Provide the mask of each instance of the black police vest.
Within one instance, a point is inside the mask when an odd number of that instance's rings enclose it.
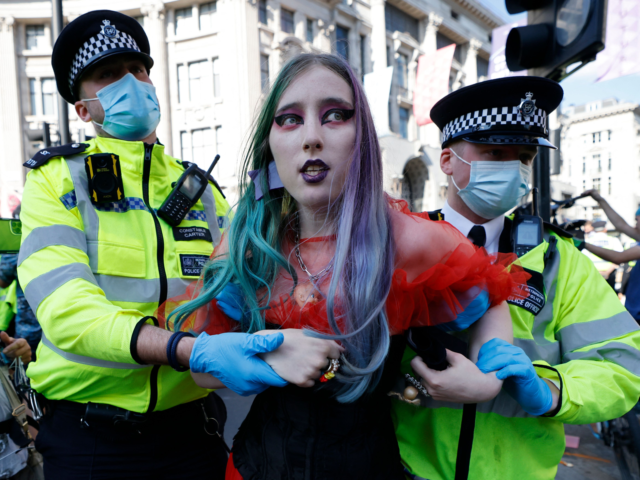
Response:
[[[391,344],[380,381],[374,392],[350,404],[342,404],[336,401],[334,396],[338,383],[335,379],[313,388],[301,388],[291,385],[284,388],[270,388],[257,396],[248,415],[233,441],[233,461],[244,480],[334,480],[338,479],[363,480],[404,480],[403,469],[390,412],[390,398],[386,395],[391,389],[399,370],[405,344],[403,335],[391,336]]]

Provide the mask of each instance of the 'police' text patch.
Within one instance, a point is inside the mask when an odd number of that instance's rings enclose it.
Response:
[[[177,241],[204,240],[208,242],[212,242],[212,237],[211,233],[208,229],[201,227],[192,226],[190,227],[173,227],[173,231],[174,239]]]
[[[542,310],[546,302],[544,294],[544,284],[542,274],[532,270],[525,268],[523,269],[532,276],[524,285],[519,285],[515,287],[507,301],[509,304],[518,306],[530,312],[535,316]]]
[[[183,276],[200,276],[200,275],[205,264],[209,258],[207,255],[187,254],[180,254],[180,263]]]

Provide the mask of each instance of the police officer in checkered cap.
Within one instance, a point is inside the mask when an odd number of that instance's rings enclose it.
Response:
[[[477,246],[484,247],[489,254],[517,254],[519,263],[531,276],[507,301],[513,323],[513,342],[490,337],[480,349],[476,365],[462,355],[451,354],[454,361],[444,372],[430,370],[418,356],[410,363],[431,396],[422,401],[421,408],[395,401],[396,434],[405,465],[415,476],[437,480],[456,478],[483,478],[553,480],[565,447],[563,423],[581,424],[620,417],[636,404],[640,391],[640,372],[636,366],[640,360],[640,330],[591,262],[573,244],[571,236],[554,225],[545,223],[540,232],[530,219],[506,215],[530,190],[532,164],[539,148],[555,148],[549,141],[548,115],[558,107],[564,92],[555,81],[534,77],[512,77],[482,82],[454,91],[435,104],[430,115],[442,132],[441,170],[448,175],[447,199],[443,209],[428,213],[433,220],[446,220]],[[496,399],[477,405],[460,402],[473,397],[473,385],[492,372],[505,383]],[[490,306],[486,296],[484,301],[475,301],[453,323],[459,331],[468,327],[475,315]]]
[[[539,77],[519,76],[485,81],[454,91],[435,104],[431,111],[431,117],[442,132],[442,142],[441,169],[450,177],[447,203],[443,209],[445,213],[451,209],[466,216],[476,225],[498,218],[517,205],[520,199],[529,193],[533,160],[539,148],[557,148],[548,141],[549,134],[548,115],[557,108],[563,98],[563,90],[557,82]],[[493,241],[492,247],[497,247],[497,236],[493,235],[489,240]]]
[[[43,149],[24,165],[32,169],[27,178],[22,202],[23,240],[18,275],[43,331],[36,362],[28,367],[31,385],[46,408],[36,444],[44,459],[44,470],[47,480],[102,478],[224,478],[227,456],[221,436],[224,419],[220,398],[197,386],[188,371],[194,339],[184,332],[172,333],[154,317],[166,300],[184,294],[187,284],[198,279],[202,268],[219,240],[229,206],[213,179],[177,228],[168,224],[156,214],[189,164],[168,155],[155,135],[161,112],[149,73],[153,63],[146,34],[137,20],[117,12],[104,10],[87,13],[68,24],[57,40],[51,57],[59,93],[73,106],[81,120],[94,125],[97,137],[86,142]],[[216,152],[210,152],[206,161],[210,162]]]

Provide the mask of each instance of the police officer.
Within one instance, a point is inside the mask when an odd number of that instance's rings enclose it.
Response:
[[[640,333],[636,324],[590,261],[575,248],[568,233],[544,223],[541,243],[533,231],[521,230],[514,237],[512,217],[504,217],[529,190],[532,163],[539,148],[555,148],[548,140],[548,114],[558,107],[564,93],[556,82],[537,77],[513,77],[482,82],[453,92],[435,104],[430,115],[442,132],[441,168],[449,177],[446,206],[431,214],[432,219],[448,221],[477,245],[485,247],[490,254],[520,252],[519,262],[532,277],[508,300],[513,321],[514,346],[495,338],[480,349],[477,367],[458,353],[448,353],[451,366],[442,372],[429,369],[420,358],[405,352],[404,372],[416,371],[431,397],[421,397],[421,408],[394,399],[396,431],[403,460],[413,474],[433,480],[500,478],[553,479],[565,447],[563,423],[584,424],[619,417],[634,407],[640,395]],[[465,392],[464,376],[494,371],[504,383],[501,393],[493,400],[473,406],[473,392]]]
[[[65,100],[74,105],[79,118],[96,126],[97,139],[42,150],[24,165],[32,169],[27,178],[22,205],[23,236],[17,271],[26,296],[43,329],[36,362],[28,368],[32,386],[43,398],[46,412],[36,444],[43,456],[46,479],[129,478],[223,478],[226,461],[224,446],[216,432],[219,420],[213,399],[195,383],[187,370],[217,376],[211,379],[215,388],[223,386],[217,379],[223,379],[240,394],[257,393],[268,386],[287,384],[255,353],[273,351],[283,340],[282,333],[265,336],[234,333],[194,338],[158,328],[154,312],[165,300],[184,293],[188,284],[196,279],[220,238],[230,208],[212,178],[203,194],[176,228],[168,224],[156,213],[188,165],[166,154],[155,133],[161,114],[149,73],[153,64],[145,31],[135,20],[120,13],[103,10],[82,15],[65,27],[54,47],[52,59],[58,90]]]

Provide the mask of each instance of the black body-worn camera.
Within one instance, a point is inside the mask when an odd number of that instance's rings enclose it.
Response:
[[[120,167],[119,156],[111,153],[92,154],[85,158],[85,166],[91,199],[94,204],[106,202],[115,202],[121,200],[125,197]]]

